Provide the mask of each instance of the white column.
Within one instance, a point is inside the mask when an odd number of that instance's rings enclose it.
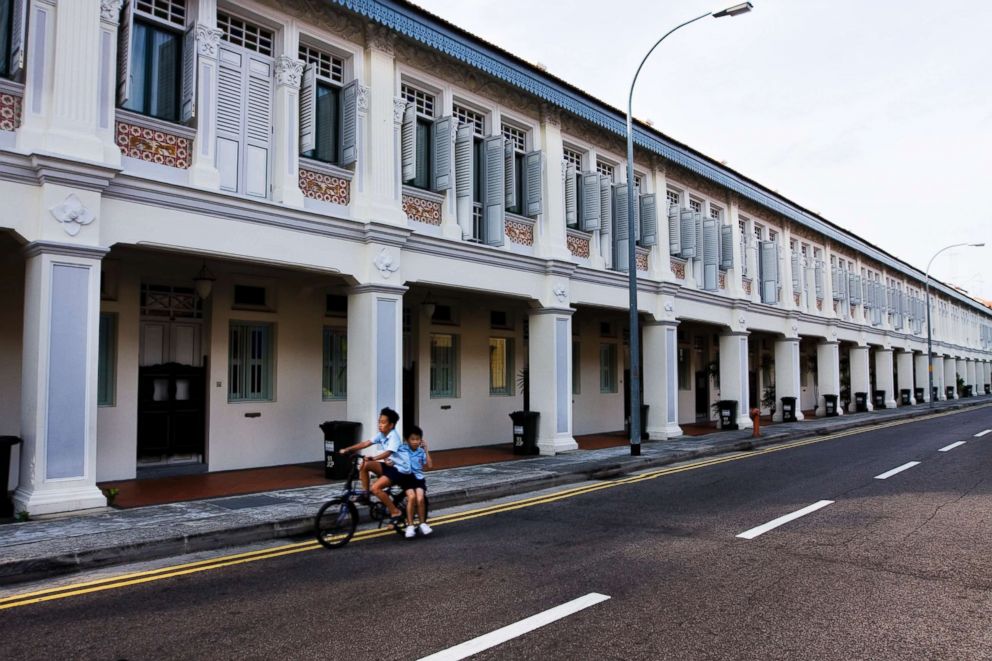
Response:
[[[797,420],[804,420],[800,405],[801,392],[800,381],[799,338],[776,339],[774,347],[775,363],[775,381],[776,405],[772,420],[780,423],[783,419],[783,410],[782,397],[795,397],[795,414]],[[791,293],[791,280],[789,280],[789,288]]]
[[[894,394],[894,370],[893,351],[890,349],[881,348],[875,350],[875,367],[876,389],[885,391],[884,401],[885,408],[894,408],[897,406]],[[873,393],[869,396],[874,397]]]
[[[644,403],[650,407],[646,428],[650,440],[665,440],[683,435],[677,423],[678,394],[677,387],[677,322],[668,321],[662,322],[649,321],[643,323],[643,375]]]
[[[967,361],[962,358],[956,359],[956,376],[960,377],[964,385],[967,385],[968,381],[967,376]],[[963,389],[958,386],[957,397],[963,397]]]
[[[942,393],[946,399],[956,399],[960,396],[958,392],[956,379],[957,371],[957,362],[955,358],[951,356],[946,356],[943,361],[944,365],[944,376]],[[947,397],[947,389],[950,388],[951,396]]]
[[[837,397],[837,405],[836,409],[838,416],[843,414],[839,401],[840,387],[839,350],[839,343],[835,341],[823,341],[817,344],[817,381],[818,399],[815,416],[820,417],[826,416],[825,395],[832,395]]]
[[[896,354],[896,366],[898,377],[898,385],[900,390],[907,389],[910,391],[910,403],[914,405],[917,403],[915,395],[914,368],[913,353],[909,351],[898,351]],[[894,395],[897,402],[901,402],[901,392]]]
[[[546,258],[570,261],[572,256],[567,246],[567,237],[565,221],[564,196],[562,178],[563,162],[563,146],[559,114],[553,109],[546,109],[542,114],[541,132],[544,167],[544,187],[543,208],[536,225],[535,254]]]
[[[274,152],[272,176],[274,201],[281,202],[289,206],[302,208],[304,204],[304,196],[299,187],[299,92],[304,63],[297,59],[298,45],[298,35],[294,30],[284,30],[283,55],[278,56],[275,61],[274,125]]]
[[[21,434],[23,441],[20,460],[19,485],[14,496],[16,511],[26,511],[32,515],[78,510],[105,506],[107,500],[96,486],[97,376],[100,292],[100,263],[106,249],[37,242],[27,246],[22,369]]]
[[[529,311],[529,370],[531,382],[531,403],[533,410],[539,412],[538,446],[542,455],[553,455],[559,452],[579,449],[572,435],[571,349],[573,308],[539,308]]]
[[[976,385],[976,394],[979,395],[984,394],[984,386],[986,382],[985,365],[984,361],[977,360],[975,361]]]
[[[870,384],[869,367],[869,346],[853,346],[850,350],[851,399],[849,406],[849,412],[856,412],[856,393],[864,393],[866,398],[867,411],[873,410],[872,396]]]
[[[936,401],[941,401],[946,400],[946,393],[944,384],[945,370],[944,357],[940,355],[933,355],[932,359],[933,371],[933,384],[937,391]]]
[[[929,390],[929,381],[928,374],[929,366],[926,353],[916,353],[913,358],[915,369],[915,378],[916,388],[922,388],[923,392],[923,398],[915,403],[931,402],[931,394]],[[914,388],[914,397],[916,392]]]
[[[748,332],[733,332],[720,335],[719,343],[720,399],[738,402],[737,418],[736,422],[740,429],[753,428],[753,423],[749,415],[748,350]]]
[[[979,389],[976,371],[976,364],[974,359],[968,359],[966,362],[966,367],[967,375],[965,378],[966,384],[971,385],[973,394],[977,395]]]
[[[402,310],[404,287],[390,286],[379,284],[364,284],[351,288],[348,298],[347,335],[347,362],[351,367],[347,372],[347,419],[363,424],[363,439],[375,435],[379,409],[387,406],[396,410],[402,415]]]
[[[197,59],[197,69],[196,96],[194,104],[194,123],[197,131],[193,143],[192,161],[189,174],[190,185],[207,190],[220,190],[220,175],[216,165],[216,151],[217,141],[216,134],[218,79],[219,71],[218,62],[220,38],[223,32],[216,28],[216,7],[215,0],[199,0],[195,27],[193,32],[196,43]]]
[[[121,153],[115,139],[116,126],[115,117],[116,101],[118,26],[121,7],[124,0],[100,0],[100,28],[99,61],[97,100],[98,106],[97,135],[103,146],[103,161],[114,167],[121,167]]]

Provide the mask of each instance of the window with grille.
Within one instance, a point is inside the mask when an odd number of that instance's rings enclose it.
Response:
[[[273,326],[269,324],[262,324],[231,321],[230,327],[229,358],[229,387],[228,398],[229,402],[246,401],[268,401],[272,400],[273,362]]]
[[[515,127],[504,124],[502,127],[502,132],[507,141],[512,145],[514,150],[521,154],[526,152],[526,131]]]
[[[692,211],[697,212],[702,212],[703,204],[701,200],[690,198],[689,201],[689,207]]]
[[[323,330],[322,390],[322,400],[337,400],[346,399],[347,393],[347,329],[326,327]]]
[[[433,119],[435,115],[435,99],[434,95],[404,83],[401,86],[401,97],[405,99],[408,103],[413,103],[417,114],[423,118]]]
[[[306,64],[311,64],[315,67],[316,73],[318,76],[335,83],[339,85],[343,84],[344,60],[340,58],[320,50],[301,44],[299,48],[299,59]]]
[[[181,27],[185,27],[186,19],[186,11],[185,0],[136,0],[134,7],[136,11],[143,14]]]
[[[760,224],[755,223],[753,227],[753,233],[755,237],[759,241],[763,239],[763,233],[764,229]]]
[[[522,213],[523,209],[524,185],[524,156],[526,152],[526,142],[527,134],[525,130],[504,124],[501,129],[505,139],[513,148],[513,167],[516,183],[513,189],[513,203],[506,206],[506,210],[512,213]]]
[[[472,125],[475,135],[481,138],[485,137],[485,117],[483,114],[456,104],[453,107],[453,116],[458,119],[459,125],[464,124]]]
[[[635,188],[640,189],[638,190],[644,191],[644,183],[643,176],[635,173],[634,178],[634,182]]]
[[[98,406],[114,406],[115,400],[116,364],[117,342],[117,315],[112,313],[101,313],[99,319],[98,377],[97,390],[97,400]]]
[[[514,392],[514,373],[513,342],[512,338],[489,338],[489,394],[495,396],[512,396]]]
[[[565,163],[574,165],[576,172],[581,172],[582,168],[582,154],[578,151],[565,147],[563,151],[563,159]]]
[[[723,211],[721,208],[711,204],[709,208],[709,216],[711,219],[722,220],[723,215]]]
[[[457,360],[458,336],[447,334],[432,334],[430,350],[430,398],[448,398],[457,397]]]
[[[666,191],[666,196],[669,206],[673,206],[680,207],[681,203],[681,194],[677,191],[672,190],[671,188]]]
[[[273,32],[230,15],[218,12],[217,17],[217,26],[222,32],[222,38],[229,43],[270,57],[273,52]]]
[[[606,176],[612,181],[614,180],[615,170],[615,166],[611,164],[601,161],[597,160],[596,167],[597,172]]]
[[[612,343],[605,343],[600,345],[600,393],[614,393],[618,392],[617,360],[617,345]]]
[[[768,235],[769,239],[769,241],[774,241],[777,239],[778,233],[777,231],[769,229]]]

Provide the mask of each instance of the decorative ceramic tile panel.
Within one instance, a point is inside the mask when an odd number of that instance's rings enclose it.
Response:
[[[299,172],[299,181],[301,190],[306,197],[320,201],[343,205],[347,206],[350,202],[350,182],[344,178],[301,168]]]
[[[752,281],[749,279],[743,279],[742,284],[743,282],[743,289],[747,295],[752,295]]]
[[[590,254],[590,238],[571,235],[567,235],[567,245],[572,255],[581,258],[589,258]]]
[[[648,254],[638,253],[635,258],[636,267],[638,271],[647,271],[649,266],[648,263]]]
[[[534,241],[534,229],[533,225],[523,222],[511,219],[507,219],[505,223],[505,235],[513,242],[521,245],[532,246]]]
[[[679,279],[684,280],[686,276],[685,271],[685,262],[680,261],[672,259],[671,262],[671,268],[676,278]]]
[[[726,289],[726,273],[720,271],[719,275],[718,282],[719,289]]]
[[[18,129],[20,125],[22,102],[22,98],[16,95],[7,93],[0,93],[0,130],[5,131],[13,131]]]
[[[123,156],[135,158],[145,161],[182,169],[188,169],[191,164],[190,140],[184,137],[157,130],[142,127],[118,121],[116,125],[116,143],[121,150]]]
[[[403,195],[402,200],[402,207],[409,220],[437,226],[441,225],[442,211],[442,206],[441,202],[408,195]]]

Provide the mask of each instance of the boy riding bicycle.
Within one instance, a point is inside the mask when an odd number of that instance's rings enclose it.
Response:
[[[366,455],[360,470],[360,478],[365,499],[370,490],[387,508],[392,519],[402,519],[402,513],[393,502],[386,491],[390,485],[399,481],[400,473],[386,461],[404,444],[395,428],[400,414],[387,406],[380,411],[378,423],[379,432],[372,440],[366,440],[342,450],[341,455],[355,453],[375,445],[371,453]],[[370,472],[379,476],[370,489]]]

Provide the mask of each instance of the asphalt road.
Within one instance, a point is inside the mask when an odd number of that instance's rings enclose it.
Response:
[[[393,535],[358,541],[338,551],[315,550],[0,611],[4,659],[156,659],[165,658],[415,659],[442,651],[592,593],[610,597],[478,654],[485,659],[992,659],[992,433],[978,439],[973,435],[992,427],[992,407],[775,451],[743,454],[703,466],[621,483],[584,494],[438,526],[431,538],[407,541]],[[821,501],[834,502],[747,540],[738,535]],[[920,463],[883,479],[875,477],[914,461]]]

